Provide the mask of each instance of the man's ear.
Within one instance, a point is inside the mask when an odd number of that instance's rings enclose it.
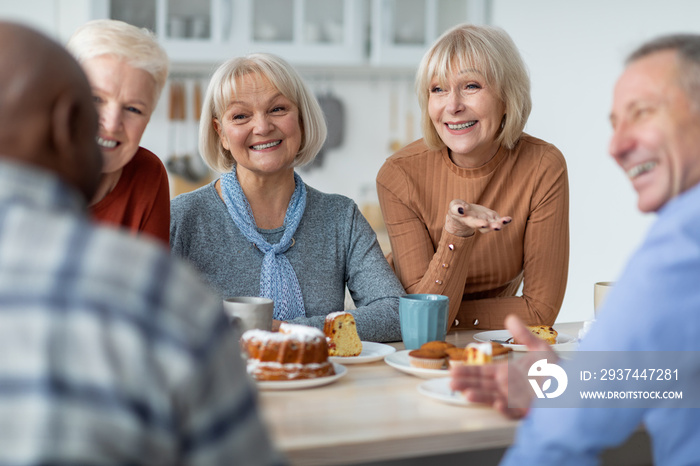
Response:
[[[71,157],[76,149],[79,145],[76,139],[80,132],[78,127],[79,123],[79,107],[78,103],[73,97],[70,92],[62,92],[58,96],[53,105],[50,116],[51,118],[50,126],[51,130],[50,139],[50,143],[62,162],[66,162],[65,157]]]
[[[102,156],[95,140],[95,136],[97,128],[97,117],[95,112],[82,103],[76,94],[69,89],[57,95],[50,110],[47,139],[52,156],[42,162],[66,181],[81,191],[87,200],[91,199],[97,189],[102,163]]]

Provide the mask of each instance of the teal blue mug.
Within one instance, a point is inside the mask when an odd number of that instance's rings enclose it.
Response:
[[[402,338],[406,349],[411,350],[416,349],[428,341],[444,340],[447,329],[449,306],[449,297],[435,294],[410,294],[400,297],[399,310],[400,322]]]

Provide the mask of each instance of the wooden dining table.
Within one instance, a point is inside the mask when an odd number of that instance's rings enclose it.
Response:
[[[513,441],[518,421],[508,419],[492,408],[478,404],[454,405],[426,396],[418,391],[418,386],[427,380],[401,371],[380,360],[372,363],[346,365],[347,373],[333,383],[319,387],[291,390],[261,390],[259,395],[263,416],[277,448],[282,451],[293,465],[390,464],[412,465],[425,464],[496,464],[505,450]],[[477,330],[453,330],[448,333],[445,340],[461,347],[472,342]],[[640,438],[628,445],[629,452],[621,451],[622,457],[627,458],[644,450],[645,438]],[[554,326],[560,333],[577,336],[582,323],[567,323]],[[403,342],[389,344],[399,351],[404,349]],[[643,454],[641,462],[613,463],[608,464],[645,464]]]

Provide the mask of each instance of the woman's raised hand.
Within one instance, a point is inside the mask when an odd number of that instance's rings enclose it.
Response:
[[[496,212],[483,206],[475,204],[470,204],[460,199],[454,199],[450,203],[445,222],[445,229],[450,233],[459,236],[465,237],[472,236],[477,229],[482,233],[487,233],[491,231],[498,231],[513,220],[510,216],[502,217]]]

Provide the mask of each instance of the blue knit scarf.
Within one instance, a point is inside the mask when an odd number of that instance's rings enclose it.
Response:
[[[285,253],[293,244],[293,238],[305,209],[306,201],[306,188],[299,175],[294,172],[295,189],[286,212],[284,222],[284,233],[279,243],[272,245],[267,242],[258,231],[250,205],[245,196],[236,175],[236,166],[232,171],[221,176],[221,190],[225,204],[234,222],[245,238],[254,244],[264,255],[261,269],[260,284],[260,296],[274,300],[274,319],[286,321],[305,315],[304,303],[297,277],[294,270]]]

